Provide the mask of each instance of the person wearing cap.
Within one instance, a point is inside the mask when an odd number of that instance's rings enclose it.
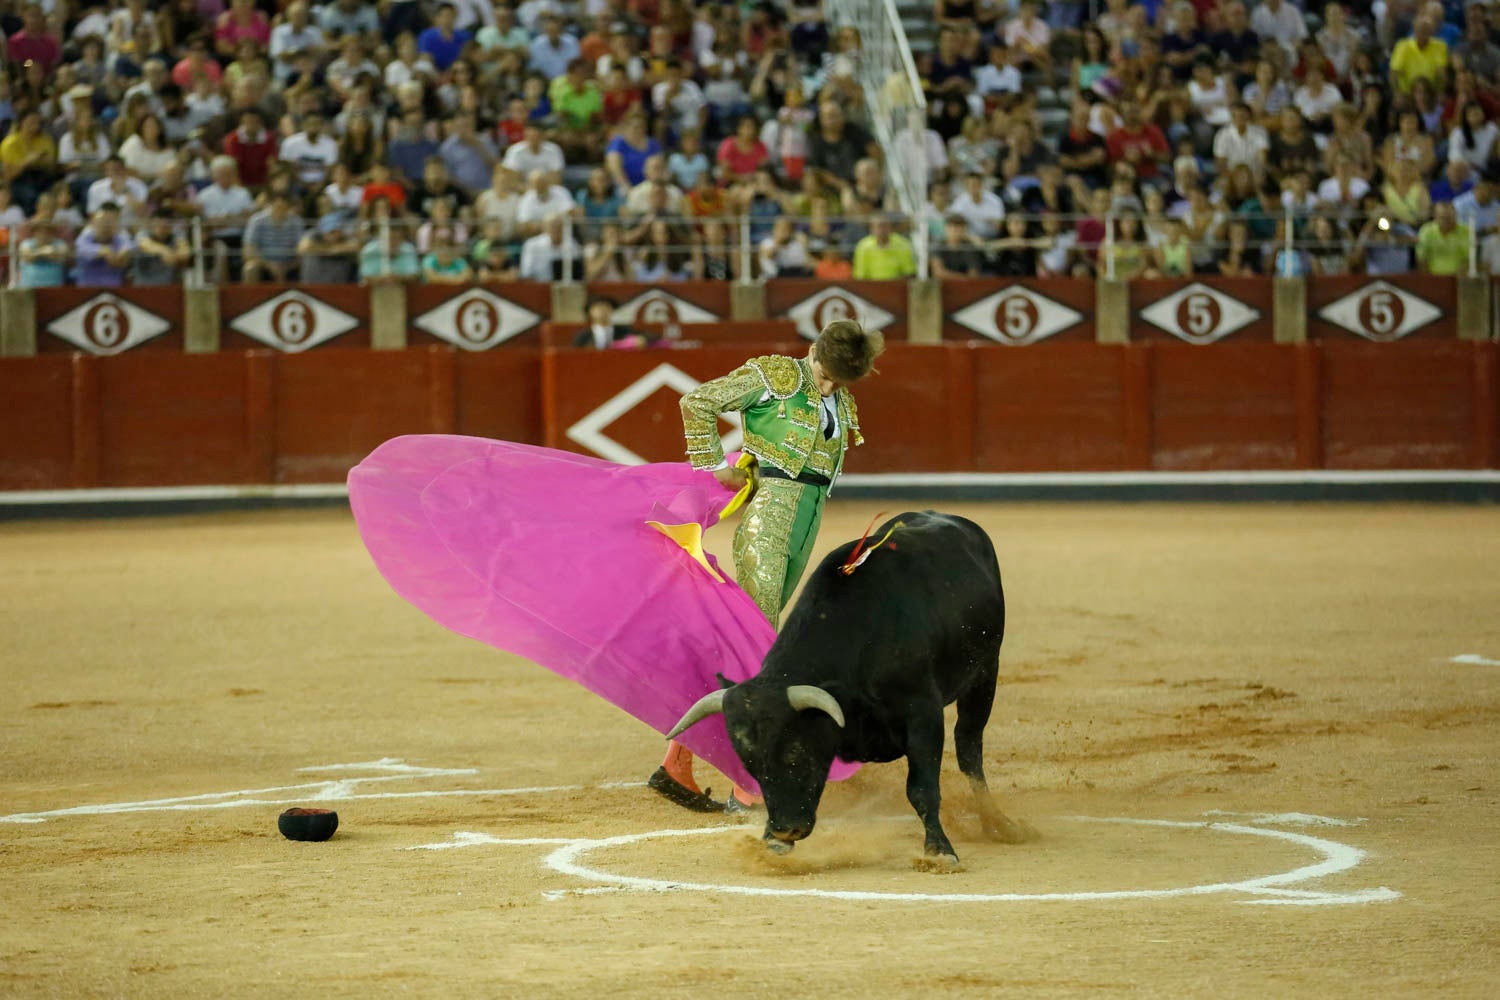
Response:
[[[855,280],[891,280],[914,277],[916,271],[913,249],[906,237],[893,232],[893,219],[889,216],[878,216],[872,223],[870,233],[856,244],[853,262],[853,276]]]

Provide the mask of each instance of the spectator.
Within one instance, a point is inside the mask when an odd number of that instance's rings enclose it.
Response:
[[[11,188],[16,201],[26,211],[31,211],[39,194],[51,186],[57,175],[57,150],[53,139],[43,131],[41,114],[30,110],[20,118],[19,125],[0,141],[0,167],[3,171],[3,179]]]
[[[670,127],[679,134],[687,130],[700,130],[705,126],[707,115],[707,101],[697,83],[686,77],[683,63],[678,58],[667,61],[665,78],[652,88],[652,102],[656,113],[670,121]]]
[[[134,224],[135,220],[144,215],[149,189],[145,183],[129,174],[119,156],[112,156],[105,162],[105,176],[89,186],[84,208],[90,216],[95,215],[104,204],[112,204],[116,206],[117,219],[122,217],[125,225]]]
[[[155,114],[147,114],[138,120],[134,131],[122,144],[119,151],[119,158],[133,176],[149,183],[157,179],[167,167],[178,162],[177,152],[167,143],[164,128],[160,120]]]
[[[571,346],[578,349],[589,348],[600,350],[627,343],[635,338],[639,338],[640,334],[627,324],[616,324],[613,317],[618,305],[612,300],[603,296],[590,299],[586,309],[588,326],[574,337]]]
[[[585,157],[591,154],[601,136],[599,129],[603,113],[603,100],[598,85],[588,77],[588,62],[580,58],[570,62],[565,74],[553,80],[549,87],[548,99],[559,120],[558,137],[563,144]]]
[[[607,169],[618,188],[627,190],[645,181],[645,165],[650,158],[660,155],[662,150],[657,140],[648,136],[646,132],[646,119],[644,114],[632,114],[626,118],[624,131],[612,139],[607,148],[605,160]]]
[[[125,272],[129,265],[133,242],[121,229],[119,208],[112,203],[106,203],[93,213],[90,223],[75,240],[75,255],[77,263],[77,285],[84,287],[117,287],[123,285]]]
[[[450,134],[440,147],[438,152],[455,183],[472,196],[487,189],[495,166],[499,163],[498,153],[488,138],[477,133],[473,112],[461,112],[450,121]]]
[[[277,158],[278,144],[276,137],[265,128],[263,116],[259,110],[252,108],[241,113],[239,126],[224,139],[224,151],[236,164],[238,177],[247,187],[260,188],[266,183],[270,162]]]
[[[88,186],[103,175],[105,161],[110,157],[112,150],[105,130],[98,125],[91,107],[84,105],[75,114],[68,130],[62,137],[58,146],[58,161],[66,178],[79,197],[85,197]]]
[[[330,211],[322,215],[316,224],[297,244],[297,268],[301,285],[351,285],[359,273],[359,243],[354,236],[354,229],[342,211]]]
[[[269,43],[269,54],[277,79],[285,84],[293,73],[295,56],[304,52],[320,54],[326,46],[323,30],[310,22],[307,0],[294,0],[286,9],[284,21],[272,30]]]
[[[404,114],[401,124],[396,130],[390,143],[387,158],[388,162],[395,170],[395,179],[411,184],[419,183],[427,162],[438,154],[438,144],[427,135],[423,111],[413,110]]]
[[[826,100],[820,104],[818,124],[809,137],[807,166],[819,172],[823,180],[841,188],[853,183],[855,166],[859,160],[868,157],[878,158],[882,155],[878,146],[860,129],[846,121],[843,109],[836,101]]]
[[[1500,228],[1500,192],[1492,174],[1481,174],[1470,191],[1455,198],[1453,204],[1457,218],[1462,224],[1476,232],[1481,238],[1486,238]]]
[[[1185,82],[1193,75],[1194,65],[1200,61],[1212,57],[1206,36],[1199,29],[1193,5],[1184,1],[1176,4],[1172,14],[1172,28],[1163,35],[1161,43],[1162,61],[1172,69],[1173,75],[1179,83]]]
[[[694,250],[683,246],[685,236],[664,219],[654,219],[646,224],[647,234],[636,254],[633,266],[633,280],[646,283],[687,280],[696,277],[699,270]]]
[[[478,29],[476,33],[476,43],[486,52],[504,50],[525,52],[529,50],[531,34],[517,23],[514,10],[510,6],[498,3],[493,8],[493,22]]]
[[[429,158],[424,165],[421,185],[414,190],[409,199],[411,210],[419,217],[431,217],[430,205],[434,200],[443,199],[450,201],[455,208],[466,209],[473,203],[468,193],[451,181],[445,164],[441,158],[435,156]]]
[[[1248,167],[1257,178],[1264,173],[1270,142],[1263,127],[1251,123],[1251,114],[1249,106],[1243,103],[1238,103],[1231,108],[1231,122],[1217,132],[1214,139],[1213,152],[1218,173],[1223,176],[1236,166],[1243,165]]]
[[[59,287],[65,283],[66,263],[70,255],[69,247],[58,235],[56,226],[50,219],[43,218],[33,221],[30,236],[21,241],[19,248],[19,286],[26,288]]]
[[[1468,227],[1458,222],[1452,203],[1439,203],[1434,207],[1433,220],[1422,225],[1417,235],[1416,256],[1419,268],[1424,273],[1443,276],[1450,276],[1467,273],[1469,266],[1470,242],[1471,234]]]
[[[975,173],[964,178],[963,189],[954,196],[948,208],[948,216],[956,215],[964,218],[966,223],[965,235],[972,234],[976,239],[989,240],[999,236],[1000,225],[1006,214],[1004,203],[999,196],[986,188],[985,176]]]
[[[968,222],[963,215],[954,213],[947,216],[944,222],[944,234],[941,243],[934,248],[931,260],[933,276],[940,279],[975,277],[981,276],[984,253],[984,247],[968,233]]]
[[[1400,113],[1398,120],[1398,130],[1387,139],[1382,153],[1382,166],[1387,174],[1394,173],[1399,162],[1406,161],[1414,165],[1419,175],[1426,175],[1432,171],[1436,163],[1435,145],[1431,136],[1421,130],[1420,118],[1415,111],[1408,110]]]
[[[153,213],[147,228],[138,238],[131,259],[131,277],[133,285],[171,285],[180,282],[183,268],[191,259],[191,250],[185,235],[169,212],[159,210]]]
[[[368,42],[376,41],[380,37],[381,25],[375,4],[357,0],[335,0],[320,7],[319,23],[328,42],[335,42],[344,37],[352,35]],[[397,10],[402,4],[393,2],[387,19],[397,34],[403,32]]]
[[[930,69],[926,76],[928,94],[965,96],[974,91],[974,65],[959,49],[959,34],[950,27],[939,28],[937,50],[932,54]]]
[[[1292,92],[1281,78],[1276,63],[1268,59],[1262,59],[1256,64],[1255,77],[1242,91],[1242,101],[1250,107],[1254,121],[1263,126],[1273,126],[1282,109],[1291,103]]]
[[[422,32],[418,39],[418,50],[428,55],[438,72],[446,72],[459,57],[472,38],[469,32],[456,29],[456,9],[452,3],[442,3],[437,8],[433,25]]]
[[[395,58],[386,65],[383,72],[383,78],[386,89],[392,92],[410,82],[423,83],[436,78],[438,74],[429,56],[419,50],[416,37],[409,32],[404,32],[395,41]]]
[[[1487,119],[1483,108],[1477,101],[1463,105],[1461,123],[1450,132],[1447,150],[1449,161],[1462,160],[1475,169],[1482,171],[1486,169],[1494,157],[1496,137],[1500,137],[1500,128]]]
[[[905,237],[893,232],[892,220],[887,216],[879,216],[872,222],[870,234],[859,241],[855,250],[852,271],[855,280],[890,280],[912,277],[915,273],[915,263],[911,245]]]
[[[1392,51],[1389,64],[1392,89],[1398,94],[1410,94],[1416,80],[1425,79],[1441,90],[1445,85],[1449,58],[1446,44],[1433,36],[1437,26],[1432,16],[1424,12],[1414,19],[1412,35],[1397,42]]]
[[[1008,21],[1004,28],[1004,38],[1006,46],[1020,51],[1022,64],[1028,64],[1040,70],[1050,69],[1051,57],[1049,49],[1051,42],[1051,31],[1048,24],[1037,15],[1037,0],[1021,0],[1017,16]],[[856,271],[858,265],[856,256]]]
[[[1350,104],[1344,104],[1334,110],[1331,116],[1333,130],[1323,151],[1322,158],[1326,170],[1331,173],[1334,162],[1341,156],[1350,159],[1358,173],[1372,176],[1375,168],[1374,146],[1369,133],[1359,128],[1358,108]]]
[[[1212,36],[1211,45],[1222,66],[1235,77],[1246,80],[1254,76],[1261,49],[1261,36],[1251,28],[1245,5],[1237,0],[1233,1],[1220,7],[1224,28]]]
[[[667,162],[667,176],[680,189],[686,191],[697,187],[699,177],[706,175],[713,177],[713,168],[706,155],[702,152],[700,135],[696,132],[685,132],[681,137],[678,151],[672,153]]]
[[[1162,166],[1171,161],[1171,150],[1161,129],[1154,123],[1143,120],[1140,106],[1134,102],[1126,102],[1122,109],[1123,122],[1120,127],[1110,132],[1106,139],[1109,161],[1113,166],[1122,163],[1129,164],[1142,183],[1154,183],[1162,179]]]
[[[541,19],[542,29],[540,34],[532,40],[529,47],[528,68],[541,74],[549,81],[563,77],[568,71],[571,63],[580,58],[580,49],[577,40],[570,35],[563,32],[561,19],[555,13],[547,13]]]
[[[1251,28],[1262,40],[1277,42],[1290,56],[1295,57],[1300,42],[1307,37],[1307,28],[1300,10],[1284,0],[1262,0],[1251,19]]]
[[[518,232],[524,236],[530,236],[542,231],[547,220],[575,214],[576,207],[573,197],[563,186],[553,183],[550,173],[535,169],[529,176],[527,189],[520,197],[516,215]]]
[[[630,190],[625,199],[621,214],[627,217],[636,217],[650,212],[653,200],[659,196],[663,204],[661,214],[676,216],[685,214],[686,202],[682,191],[672,184],[665,158],[659,155],[647,160],[644,181]]]
[[[1057,162],[1068,174],[1078,177],[1088,188],[1097,188],[1107,185],[1109,154],[1105,140],[1089,127],[1090,108],[1086,101],[1075,100],[1070,111],[1068,129],[1059,140]]]
[[[325,123],[321,114],[314,113],[303,116],[301,131],[288,136],[281,145],[278,156],[279,160],[294,167],[298,181],[305,189],[316,190],[326,184],[329,171],[340,159],[340,150],[337,140],[325,131]]]
[[[1283,109],[1280,116],[1280,126],[1270,139],[1267,165],[1271,178],[1278,181],[1300,172],[1319,173],[1322,157],[1314,137],[1304,126],[1303,118],[1296,108],[1290,106]]]
[[[360,251],[359,278],[361,285],[393,283],[416,278],[421,275],[421,266],[417,250],[411,242],[405,239],[400,226],[389,226],[384,232],[367,242]]]
[[[758,247],[758,257],[761,276],[765,278],[780,277],[812,277],[812,259],[809,252],[806,237],[795,230],[790,218],[783,216],[773,222],[771,233],[762,240]]]
[[[508,147],[502,161],[504,166],[520,177],[526,178],[538,170],[545,171],[554,182],[561,179],[565,164],[562,149],[555,143],[545,140],[542,128],[538,123],[530,122],[525,126],[523,141]]]
[[[545,220],[542,232],[525,241],[522,248],[519,276],[522,280],[549,282],[568,280],[578,280],[582,274],[582,264],[578,246],[571,237],[564,238],[563,216],[556,215]],[[571,263],[571,269],[565,268],[565,261]],[[570,270],[570,277],[564,276]]]
[[[434,236],[433,248],[422,261],[422,273],[424,281],[430,284],[469,284],[473,279],[473,273],[469,264],[458,251],[451,231],[444,230]]]
[[[1416,165],[1410,160],[1398,160],[1392,173],[1381,189],[1382,200],[1387,211],[1395,220],[1414,229],[1430,217],[1432,204],[1430,194]]]
[[[223,74],[219,64],[210,56],[208,40],[200,35],[189,41],[186,54],[172,69],[169,80],[183,90],[194,87],[200,78],[206,79],[216,87],[222,81]],[[166,82],[154,88],[158,96],[165,90]],[[154,108],[158,112],[162,110],[159,99]],[[252,40],[249,45],[256,46]]]
[[[264,50],[270,43],[270,25],[265,15],[256,9],[254,0],[230,0],[229,9],[218,16],[215,29],[215,42],[218,54],[226,60],[235,56],[241,42],[251,41]]]
[[[620,225],[607,222],[600,230],[598,241],[585,246],[585,281],[590,282],[622,282],[631,280],[633,275],[632,266],[626,255]]]
[[[28,63],[34,63],[40,66],[45,73],[49,73],[61,63],[63,56],[62,48],[57,37],[48,29],[42,6],[38,4],[27,4],[22,11],[22,28],[9,37],[6,49],[8,60],[18,66]]]
[[[744,116],[738,121],[735,135],[724,139],[719,145],[716,156],[720,178],[726,182],[743,183],[750,181],[756,171],[770,160],[769,151],[757,136],[758,129],[754,117]],[[678,181],[686,188],[693,185],[689,182]]]
[[[1345,7],[1340,3],[1335,2],[1325,5],[1322,11],[1324,26],[1316,33],[1315,40],[1321,54],[1333,65],[1333,79],[1340,81],[1348,79],[1352,68],[1354,54],[1361,48],[1361,41],[1358,33],[1347,23]]]
[[[297,275],[298,248],[304,233],[303,221],[297,215],[293,197],[283,192],[278,192],[270,198],[270,207],[251,216],[245,230],[243,246],[243,280],[247,283],[257,283],[264,280],[285,284]]]
[[[1292,102],[1315,131],[1325,134],[1331,130],[1331,117],[1333,110],[1343,103],[1343,99],[1339,89],[1325,78],[1324,69],[1320,63],[1308,66],[1303,85],[1294,92]]]

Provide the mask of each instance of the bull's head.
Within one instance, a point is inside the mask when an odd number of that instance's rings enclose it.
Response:
[[[837,700],[825,689],[809,685],[784,686],[753,680],[708,694],[693,706],[668,735],[672,739],[705,717],[723,713],[733,748],[762,789],[768,814],[765,836],[768,845],[780,851],[789,850],[792,844],[810,834],[815,824],[817,807],[846,721]]]

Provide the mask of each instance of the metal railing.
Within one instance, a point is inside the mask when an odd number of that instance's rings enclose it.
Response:
[[[832,216],[814,232],[808,217],[753,217],[744,215],[709,217],[670,216],[624,219],[561,218],[547,276],[523,273],[527,241],[547,227],[537,222],[503,237],[494,222],[456,222],[448,226],[406,219],[350,221],[333,249],[300,240],[293,254],[275,263],[305,266],[311,257],[346,263],[349,282],[369,278],[360,264],[367,257],[374,277],[395,277],[397,258],[420,261],[432,257],[464,260],[468,271],[459,280],[507,280],[672,280],[721,278],[743,282],[814,274],[820,260],[848,264],[873,224],[871,216]],[[947,221],[929,210],[913,220],[896,221],[891,238],[928,246],[931,258],[944,262],[961,250],[980,273],[995,273],[992,263],[1007,251],[1035,251],[1039,259],[1065,257],[1067,268],[1046,267],[1049,272],[1117,279],[1122,268],[1154,267],[1156,249],[1168,242],[1177,217],[1112,212],[1104,216],[1009,213],[1002,218],[967,220],[959,244],[949,242]],[[1193,274],[1217,273],[1217,257],[1239,249],[1257,273],[1291,276],[1308,272],[1313,257],[1323,263],[1375,251],[1405,251],[1416,271],[1416,229],[1381,215],[1343,219],[1289,211],[1274,216],[1215,211],[1208,237],[1186,238],[1170,244],[1174,254],[1188,253]],[[201,219],[175,221],[156,233],[157,242],[185,249],[186,257],[161,266],[137,267],[144,253],[137,249],[122,270],[125,283],[205,285],[237,281],[257,255],[243,245],[245,226],[236,224],[228,234]],[[9,227],[0,257],[9,287],[74,284],[79,261],[71,233],[54,241],[47,259],[62,267],[63,281],[27,279],[57,277],[57,268],[35,268],[38,245],[29,225]],[[1481,271],[1481,240],[1492,237],[1469,226],[1467,274]],[[1332,236],[1314,233],[1313,219],[1328,218]],[[319,220],[300,219],[303,236],[320,230]],[[653,221],[666,226],[665,241],[650,240]],[[945,264],[934,269],[941,275],[954,269]],[[706,230],[717,229],[710,243]]]

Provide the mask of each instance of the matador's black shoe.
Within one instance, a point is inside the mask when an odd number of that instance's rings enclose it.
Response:
[[[717,813],[725,811],[725,803],[714,800],[710,796],[711,789],[700,792],[691,790],[671,776],[664,767],[659,767],[648,780],[648,786],[666,799],[689,810],[704,813]]]

